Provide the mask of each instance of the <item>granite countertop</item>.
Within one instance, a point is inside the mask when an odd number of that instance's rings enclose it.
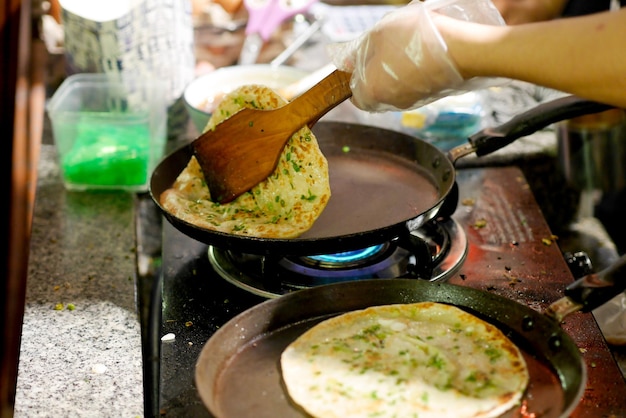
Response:
[[[136,303],[135,268],[135,241],[133,231],[134,194],[124,192],[98,193],[65,191],[60,178],[54,145],[43,144],[42,148],[32,230],[31,247],[15,407],[15,417],[143,417],[142,359],[140,323]]]

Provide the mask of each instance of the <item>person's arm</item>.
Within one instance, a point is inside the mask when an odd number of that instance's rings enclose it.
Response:
[[[588,16],[506,27],[488,26],[456,21],[443,17],[435,17],[435,23],[448,47],[448,52],[464,79],[478,76],[489,77],[504,77],[521,80],[577,95],[593,100],[626,108],[626,54],[623,43],[626,38],[626,8],[618,11],[600,13]]]
[[[549,20],[560,17],[568,0],[493,0],[494,5],[497,7],[507,24],[512,25],[533,22]]]
[[[511,26],[473,23],[478,20],[459,20],[429,11],[417,0],[387,15],[370,30],[354,41],[336,45],[331,54],[338,69],[351,72],[352,103],[363,110],[374,111],[405,110],[417,108],[445,96],[492,85],[491,79],[507,78],[525,81],[626,109],[626,55],[623,44],[626,37],[626,9],[577,17]],[[489,9],[489,0],[482,0],[480,4]]]

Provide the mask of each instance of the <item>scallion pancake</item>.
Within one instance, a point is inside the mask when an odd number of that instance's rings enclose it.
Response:
[[[308,230],[323,211],[330,198],[330,187],[327,160],[320,150],[316,138],[308,127],[303,127],[291,137],[281,155],[276,169],[273,174],[246,193],[225,205],[211,201],[210,193],[197,160],[193,156],[187,166],[178,177],[172,187],[161,194],[160,201],[163,207],[178,218],[199,227],[232,234],[264,238],[294,238]],[[259,85],[247,85],[238,88],[225,96],[215,110],[205,130],[214,129],[221,122],[243,108],[273,109],[283,105],[287,102],[270,88]]]
[[[519,349],[496,327],[458,308],[444,304],[426,302],[373,307],[348,313],[323,321],[306,332],[288,346],[281,355],[282,376],[291,399],[314,417],[407,417],[430,418],[497,417],[519,403],[528,383],[529,375],[525,361]]]

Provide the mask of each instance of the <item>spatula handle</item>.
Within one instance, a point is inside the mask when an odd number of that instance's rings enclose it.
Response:
[[[319,82],[304,93],[296,98],[288,105],[290,110],[290,116],[295,121],[302,125],[307,125],[311,127],[323,116],[339,104],[352,96],[352,92],[350,88],[350,80],[351,74],[340,70],[335,70]]]

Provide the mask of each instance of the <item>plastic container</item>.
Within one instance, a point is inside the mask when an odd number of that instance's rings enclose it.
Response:
[[[467,141],[468,137],[483,128],[485,112],[481,95],[476,91],[444,98],[412,111],[402,112],[400,116],[402,129],[427,141],[446,151]]]
[[[139,80],[129,78],[121,79],[119,75],[109,75],[105,73],[92,74],[76,74],[68,77],[59,87],[47,104],[65,187],[69,190],[109,189],[114,190],[147,191],[150,174],[163,155],[165,145],[167,116],[166,85],[149,79]]]

